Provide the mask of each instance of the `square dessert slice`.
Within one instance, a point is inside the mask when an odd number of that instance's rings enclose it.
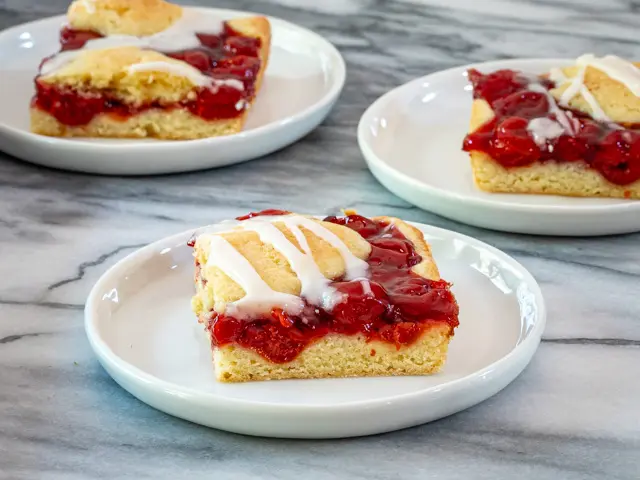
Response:
[[[441,279],[429,247],[420,231],[396,218],[380,217],[370,219],[357,215],[319,219],[278,211],[267,211],[245,217],[225,230],[201,234],[194,239],[196,293],[192,301],[193,309],[208,334],[212,347],[216,378],[224,383],[275,379],[407,375],[426,375],[438,372],[444,364],[449,341],[458,323],[458,306],[447,282]]]
[[[36,93],[31,104],[31,128],[33,132],[50,136],[185,139],[203,138],[237,133],[242,129],[248,112],[260,89],[270,50],[270,24],[265,17],[238,18],[224,22],[214,20],[198,12],[159,0],[77,0],[70,6],[68,14],[69,25],[63,28],[60,35],[61,51],[43,61],[35,81]]]
[[[552,69],[548,74],[538,77],[508,69],[484,74],[472,69],[468,72],[474,95],[471,118],[470,132],[465,139],[463,149],[470,154],[475,182],[480,189],[491,192],[545,194],[584,197],[640,198],[640,133],[637,129],[640,124],[640,71],[634,64],[613,56],[598,58],[586,54],[577,60],[574,66]]]

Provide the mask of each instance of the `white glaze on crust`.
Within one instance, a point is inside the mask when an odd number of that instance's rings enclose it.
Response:
[[[353,254],[340,238],[320,223],[309,218],[298,215],[270,216],[257,217],[234,224],[236,228],[257,233],[262,243],[270,245],[285,257],[290,267],[299,279],[301,286],[300,297],[275,291],[263,280],[249,261],[245,258],[226,240],[220,235],[234,231],[223,228],[212,233],[207,265],[216,267],[244,289],[245,295],[239,300],[227,304],[226,309],[233,316],[239,318],[252,318],[259,314],[279,308],[285,312],[294,315],[299,314],[304,305],[303,297],[310,304],[331,311],[335,305],[342,301],[343,296],[331,286],[332,280],[325,277],[313,257],[311,248],[301,228],[303,228],[332,246],[343,258],[345,266],[344,280],[367,280],[368,264]],[[281,222],[293,235],[300,248],[290,241],[285,234],[272,223]]]
[[[242,255],[222,236],[214,235],[211,239],[211,250],[216,253],[210,255],[206,266],[216,266],[235,282],[242,287],[245,292],[245,296],[239,300],[227,305],[227,312],[237,318],[242,318],[257,313],[269,312],[274,308],[281,308],[284,312],[294,315],[299,314],[304,306],[302,299],[297,296],[275,291],[263,280],[248,260]]]
[[[234,79],[215,79],[202,74],[199,70],[184,62],[179,63],[175,62],[168,62],[158,61],[154,62],[139,63],[129,66],[128,71],[132,73],[144,71],[159,72],[163,72],[187,78],[192,83],[197,86],[203,87],[207,86],[212,87],[218,87],[225,86],[243,91],[245,86],[241,81]]]
[[[197,36],[198,33],[217,35],[223,30],[223,21],[212,22],[210,17],[203,16],[194,10],[184,9],[182,17],[175,23],[165,30],[153,35],[141,37],[126,35],[112,35],[87,41],[81,49],[61,52],[42,64],[40,74],[45,76],[52,74],[74,60],[86,50],[99,50],[123,47],[134,47],[161,52],[172,52],[192,49],[200,47],[201,43]],[[212,79],[184,62],[184,68],[179,68],[174,64],[159,65],[160,62],[154,62],[153,68],[160,69],[189,79],[194,85],[218,87],[223,85],[240,90],[244,89],[242,82],[235,80],[229,82],[220,80]],[[144,70],[144,64],[130,66],[138,71]]]
[[[632,63],[614,55],[608,55],[600,58],[596,57],[592,54],[585,54],[576,60],[577,65],[585,67],[589,66],[600,70],[606,74],[611,78],[621,83],[636,96],[640,96],[640,70]]]

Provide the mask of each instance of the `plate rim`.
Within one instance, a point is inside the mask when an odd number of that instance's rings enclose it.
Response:
[[[188,145],[200,145],[213,144],[224,147],[227,143],[251,140],[256,135],[267,135],[274,130],[291,123],[296,123],[317,111],[321,111],[329,106],[338,99],[346,82],[346,62],[337,47],[326,38],[313,30],[281,18],[251,11],[187,5],[187,8],[206,11],[213,14],[217,12],[222,15],[229,14],[237,14],[241,16],[264,16],[269,19],[273,26],[280,24],[285,27],[295,29],[312,37],[314,41],[324,44],[327,51],[336,60],[335,65],[331,69],[334,73],[334,80],[330,84],[330,88],[312,104],[290,116],[249,130],[244,130],[231,135],[199,139],[185,140],[161,140],[150,142],[129,142],[125,144],[117,142],[95,143],[86,138],[59,138],[40,135],[0,122],[0,130],[21,140],[43,142],[64,149],[84,148],[89,147],[93,148],[108,149],[115,153],[122,149],[129,151],[133,149],[148,149],[149,153],[161,149],[180,149]],[[64,14],[47,17],[9,27],[0,31],[0,43],[3,38],[26,28],[43,28],[37,24],[59,22],[64,23],[68,17]]]
[[[426,233],[430,230],[435,234],[452,235],[474,247],[484,248],[516,269],[531,290],[534,295],[537,308],[536,320],[532,327],[508,353],[490,364],[465,376],[445,383],[398,395],[392,395],[374,399],[353,401],[337,404],[317,404],[305,405],[284,402],[256,401],[241,399],[233,399],[211,392],[203,392],[190,387],[185,387],[159,378],[129,363],[116,354],[100,336],[97,330],[99,293],[104,290],[103,285],[134,261],[136,257],[148,258],[169,244],[180,245],[197,231],[211,227],[216,224],[194,228],[160,239],[129,254],[105,271],[91,289],[86,301],[84,311],[84,328],[92,350],[109,375],[120,384],[111,373],[113,368],[129,380],[141,384],[147,384],[156,394],[162,392],[205,403],[209,406],[221,405],[226,408],[245,409],[259,408],[274,413],[280,413],[284,411],[307,412],[311,413],[329,410],[340,411],[363,408],[381,408],[387,405],[414,400],[421,397],[427,398],[435,392],[465,390],[465,386],[486,378],[495,376],[496,372],[504,374],[521,356],[525,355],[523,367],[515,375],[514,379],[527,367],[537,350],[546,326],[547,310],[541,288],[531,273],[522,264],[506,253],[480,240],[454,231],[417,222],[408,222]],[[123,386],[126,391],[131,392]]]
[[[362,154],[369,169],[373,174],[373,169],[378,168],[398,181],[409,185],[436,200],[445,200],[459,203],[466,202],[489,209],[513,213],[521,212],[526,213],[532,212],[542,214],[587,214],[604,211],[615,213],[640,210],[640,200],[622,200],[618,203],[610,205],[561,205],[514,203],[496,198],[486,198],[473,197],[451,191],[425,183],[390,165],[376,154],[365,138],[367,128],[371,123],[376,109],[380,109],[403,90],[408,90],[416,85],[424,82],[435,76],[445,76],[461,73],[470,68],[507,68],[513,62],[532,64],[545,62],[549,63],[566,64],[573,62],[571,58],[541,58],[513,58],[480,62],[457,66],[434,72],[411,80],[393,88],[377,98],[369,105],[360,118],[357,129],[357,142]],[[548,197],[553,195],[544,195]]]

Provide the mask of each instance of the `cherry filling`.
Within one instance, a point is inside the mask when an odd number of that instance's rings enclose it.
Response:
[[[422,260],[410,241],[395,227],[384,222],[371,220],[358,215],[351,215],[343,218],[329,217],[324,220],[345,226],[359,233],[371,244],[372,250],[368,259],[369,269],[368,281],[336,281],[331,285],[344,295],[344,300],[329,312],[308,303],[300,316],[290,316],[279,310],[273,310],[270,315],[252,320],[241,320],[223,315],[214,315],[207,325],[214,346],[221,346],[232,343],[251,349],[275,364],[293,361],[311,342],[332,333],[346,335],[362,334],[369,340],[380,340],[400,347],[415,342],[427,328],[437,323],[446,323],[453,328],[458,325],[458,306],[447,282],[428,280],[412,272],[411,268]],[[274,215],[277,211],[268,211],[261,214]]]
[[[284,210],[274,209],[267,209],[257,212],[252,212],[246,215],[235,218],[240,221],[247,220],[255,217],[262,216],[271,216],[286,215],[292,213]]]
[[[561,162],[583,161],[613,184],[626,185],[640,180],[640,132],[631,128],[625,128],[594,120],[584,114],[559,107],[573,117],[575,126],[575,135],[564,134],[554,139],[547,140],[546,145],[537,145],[527,128],[530,120],[538,118],[556,119],[555,114],[549,112],[549,100],[545,94],[529,90],[529,82],[522,74],[509,70],[502,70],[485,75],[473,69],[468,72],[475,99],[483,99],[490,104],[496,117],[465,137],[463,150],[484,152],[505,167],[527,166],[539,161],[555,160]],[[545,79],[538,80],[547,90],[553,88],[553,84]]]
[[[255,94],[255,83],[261,66],[260,51],[261,41],[257,38],[243,36],[225,23],[221,35],[197,34],[201,47],[184,51],[163,53],[168,56],[186,62],[214,80],[236,80],[242,82],[245,90],[240,90],[230,85],[222,85],[212,88],[197,88],[195,98],[183,102],[170,104],[150,103],[139,105],[132,105],[121,102],[116,97],[103,92],[78,92],[74,90],[45,83],[36,78],[36,94],[31,104],[53,115],[59,122],[69,126],[79,126],[86,125],[98,114],[106,113],[123,119],[149,109],[158,108],[166,109],[187,108],[190,112],[207,120],[228,119],[237,117],[242,114]],[[61,51],[77,50],[83,47],[87,41],[103,37],[94,31],[75,30],[65,27],[60,34]]]

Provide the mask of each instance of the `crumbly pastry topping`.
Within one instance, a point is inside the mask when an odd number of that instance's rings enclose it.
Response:
[[[577,59],[576,65],[561,69],[552,69],[549,78],[556,84],[551,93],[555,99],[562,105],[587,114],[596,120],[614,122],[620,124],[640,124],[640,63],[629,62],[618,57],[610,55],[599,58],[592,55],[585,55]]]
[[[184,62],[176,60],[158,52],[131,47],[120,47],[103,50],[87,50],[80,52],[75,59],[49,74],[41,77],[38,81],[84,91],[107,90],[116,98],[124,102],[135,105],[155,101],[162,103],[173,103],[183,101],[193,94],[194,85],[209,81],[201,72]],[[238,87],[242,88],[242,84],[238,82]]]
[[[317,305],[332,303],[332,290],[329,285],[332,280],[343,277],[350,279],[366,276],[366,264],[363,260],[370,254],[371,246],[358,233],[346,227],[308,217],[296,215],[273,217],[258,217],[242,221],[235,228],[223,233],[204,234],[198,238],[196,245],[196,261],[200,264],[212,294],[213,303],[210,307],[217,312],[224,313],[228,305],[232,304],[253,314],[267,312],[276,307],[292,313],[299,313],[300,307],[299,297],[304,296]]]
[[[97,32],[105,36],[114,35],[146,36],[155,34],[168,28],[182,17],[183,11],[181,7],[162,0],[75,0],[68,9],[68,19],[72,28],[80,30],[89,30]]]

